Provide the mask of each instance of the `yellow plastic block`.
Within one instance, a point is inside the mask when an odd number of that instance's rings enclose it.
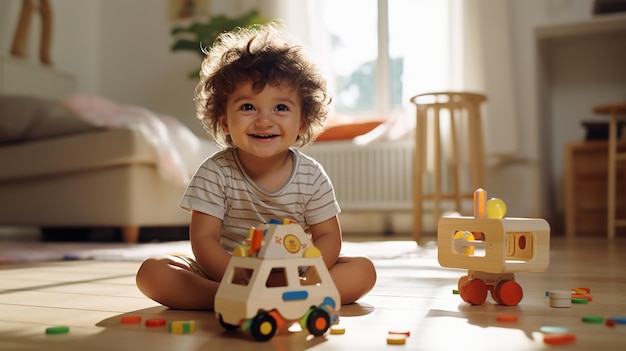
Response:
[[[193,320],[189,321],[172,321],[169,325],[169,332],[173,334],[190,334],[195,332],[196,326],[196,322]]]
[[[346,331],[344,327],[339,325],[334,325],[330,327],[330,334],[338,335],[343,334],[345,334],[345,330]]]
[[[387,344],[399,345],[407,343],[406,342],[406,340],[407,336],[402,334],[388,334],[387,337]]]

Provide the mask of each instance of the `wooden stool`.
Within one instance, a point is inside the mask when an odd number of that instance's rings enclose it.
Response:
[[[626,115],[626,101],[613,103],[595,106],[592,111],[599,114],[609,115],[610,119],[609,126],[608,166],[608,192],[607,196],[608,200],[607,207],[607,234],[609,238],[615,238],[615,226],[626,226],[626,219],[616,219],[616,184],[617,162],[626,160],[626,152],[617,152],[617,129],[618,119]]]
[[[485,187],[485,170],[484,151],[481,122],[480,106],[486,99],[485,95],[465,92],[438,92],[416,95],[410,101],[416,105],[416,144],[414,168],[413,194],[414,204],[414,240],[419,241],[423,228],[423,202],[430,199],[433,204],[433,215],[436,224],[441,216],[441,201],[453,201],[457,212],[462,213],[461,202],[464,199],[472,200],[475,189]],[[451,183],[451,191],[442,191],[442,165],[448,166]],[[432,186],[427,186],[433,190],[424,192],[424,183],[427,179],[428,173],[427,164],[428,160],[432,161]],[[465,172],[465,179],[469,178],[469,186],[461,184],[462,172],[460,165],[462,159],[466,159],[468,164],[469,172]]]

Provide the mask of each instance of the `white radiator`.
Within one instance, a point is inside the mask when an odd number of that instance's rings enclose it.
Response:
[[[386,210],[408,210],[412,208],[412,184],[414,149],[414,140],[389,142],[376,142],[365,145],[357,145],[350,142],[321,142],[301,149],[303,153],[312,157],[321,163],[332,181],[339,204],[342,210],[365,210],[369,211]]]

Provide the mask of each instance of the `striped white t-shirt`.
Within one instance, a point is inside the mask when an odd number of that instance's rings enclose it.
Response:
[[[280,220],[288,218],[301,225],[307,233],[310,226],[327,220],[340,213],[331,182],[323,168],[318,162],[294,149],[290,150],[293,156],[293,169],[289,180],[277,191],[269,192],[257,184],[245,173],[237,154],[237,148],[228,148],[218,152],[203,162],[188,185],[185,193],[178,206],[188,211],[195,210],[223,220],[221,245],[230,252],[248,238],[250,227],[276,219]]]

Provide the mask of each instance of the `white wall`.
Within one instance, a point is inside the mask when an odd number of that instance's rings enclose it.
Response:
[[[53,37],[52,56],[55,68],[73,75],[77,78],[77,86],[80,91],[95,93],[122,103],[144,106],[156,111],[179,118],[197,134],[204,135],[204,131],[195,117],[195,108],[192,100],[195,81],[188,79],[187,74],[200,65],[200,57],[192,53],[182,52],[172,53],[169,48],[173,42],[170,31],[174,24],[168,20],[168,0],[51,0],[53,15]],[[214,14],[221,13],[237,16],[237,9],[263,8],[265,13],[293,12],[293,2],[266,0],[240,0],[236,1],[211,1]],[[19,12],[21,0],[0,0],[0,55],[8,55]],[[39,17],[33,16],[29,44],[30,55],[28,59],[36,63],[39,38]]]
[[[511,0],[511,24],[513,28],[515,82],[518,95],[515,106],[518,117],[518,140],[526,141],[520,144],[520,156],[531,160],[538,168],[539,193],[536,197],[540,213],[549,215],[555,224],[560,225],[564,210],[563,184],[564,180],[563,159],[564,145],[569,142],[581,141],[585,138],[581,120],[607,120],[596,116],[591,111],[594,105],[623,99],[626,91],[625,71],[620,63],[626,55],[626,47],[623,43],[624,34],[571,37],[549,44],[543,43],[540,50],[533,29],[561,23],[581,22],[592,19],[593,0],[561,0],[539,1]]]
[[[535,27],[559,22],[579,20],[591,18],[591,11],[594,0],[551,0],[543,1],[509,0],[511,4],[509,8],[511,12],[510,16],[512,29],[512,35],[516,91],[519,93],[516,100],[517,115],[522,117],[518,119],[518,140],[526,141],[520,144],[519,155],[523,158],[528,158],[536,160],[539,153],[539,136],[537,132],[539,128],[537,92],[536,59],[537,53],[534,32]]]
[[[188,73],[199,66],[202,57],[193,53],[170,53],[170,47],[173,41],[170,32],[172,25],[167,19],[167,1],[143,1],[107,0],[98,2],[101,21],[98,34],[99,78],[99,93],[123,103],[136,104],[147,107],[153,110],[180,118],[197,133],[202,133],[202,129],[195,119],[193,99],[193,92],[196,82],[186,77]]]
[[[201,59],[192,53],[171,53],[169,48],[173,41],[169,33],[172,26],[167,17],[168,0],[51,0],[54,18],[53,61],[57,69],[76,76],[79,90],[98,94],[123,103],[142,105],[155,111],[178,117],[199,135],[204,133],[195,118],[193,100],[194,82],[186,77],[188,72],[198,66]],[[510,31],[516,96],[513,108],[518,118],[516,127],[519,147],[518,161],[513,168],[496,170],[492,176],[501,198],[520,198],[518,205],[520,215],[535,215],[542,202],[541,193],[519,190],[506,175],[519,166],[524,170],[524,179],[531,184],[541,176],[539,161],[540,149],[536,75],[536,51],[533,31],[536,26],[559,21],[590,18],[593,0],[548,0],[542,1],[508,0],[511,18]],[[16,0],[0,0],[0,56],[8,54],[20,3]],[[240,0],[236,1],[212,1],[215,12],[235,13],[236,8],[261,5],[273,12],[294,13],[293,1],[281,0],[273,8],[271,0],[258,1]],[[36,51],[38,23],[36,18],[32,30],[31,51]]]
[[[194,81],[187,78],[187,73],[199,65],[200,57],[190,53],[172,53],[169,48],[173,41],[169,33],[172,26],[167,17],[168,1],[136,0],[52,0],[53,16],[53,34],[52,57],[56,69],[75,75],[79,91],[96,93],[119,102],[144,106],[156,111],[178,117],[198,134],[204,133],[200,125],[195,119],[193,100]],[[0,0],[0,47],[2,56],[8,54],[20,6],[17,0]],[[35,16],[31,27],[29,46],[29,60],[36,62],[39,26],[39,18]]]

